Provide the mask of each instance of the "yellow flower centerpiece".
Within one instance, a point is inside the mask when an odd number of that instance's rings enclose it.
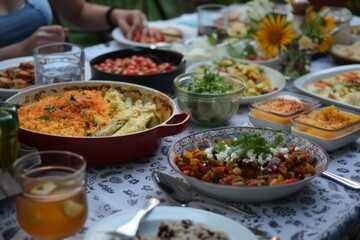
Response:
[[[247,15],[250,22],[246,25],[241,23],[233,25],[229,32],[230,36],[242,41],[247,41],[247,52],[250,46],[259,50],[268,58],[280,57],[280,63],[279,70],[284,74],[286,79],[291,80],[310,72],[311,56],[315,53],[326,53],[330,48],[333,43],[332,35],[330,33],[336,26],[336,22],[332,17],[328,16],[326,7],[316,13],[307,0],[288,0],[287,13],[276,12],[274,4],[268,0],[254,0],[247,3]]]

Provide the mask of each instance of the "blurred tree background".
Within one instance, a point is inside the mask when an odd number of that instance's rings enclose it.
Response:
[[[122,8],[127,9],[138,9],[144,12],[150,21],[164,20],[164,19],[177,17],[185,13],[190,13],[195,12],[198,5],[209,3],[217,3],[229,5],[236,3],[245,3],[250,0],[217,0],[213,1],[205,0],[88,0],[88,1],[100,4]],[[109,40],[110,32],[104,33],[93,33],[83,32],[75,28],[75,27],[64,21],[64,25],[70,28],[70,37],[72,42],[81,46],[85,47]],[[338,5],[345,6],[352,11],[354,15],[360,16],[360,0],[309,0],[312,4],[331,5]],[[272,0],[273,2],[280,3],[285,3],[285,0]]]

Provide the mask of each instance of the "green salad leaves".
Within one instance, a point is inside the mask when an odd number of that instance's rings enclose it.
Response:
[[[191,92],[207,94],[214,94],[225,93],[233,90],[234,88],[233,86],[228,83],[225,82],[225,78],[222,76],[217,72],[213,72],[206,69],[205,68],[204,76],[201,78],[194,78],[193,83],[191,83],[187,86],[186,90]]]

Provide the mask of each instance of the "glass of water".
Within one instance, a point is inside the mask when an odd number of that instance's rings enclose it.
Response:
[[[200,36],[205,35],[209,36],[213,34],[215,32],[222,30],[226,33],[226,30],[228,26],[228,8],[226,5],[218,4],[205,4],[197,6],[197,10],[198,30],[198,35]]]
[[[70,43],[62,42],[57,43],[53,43],[40,46],[34,49],[35,71],[35,85],[45,85],[55,83],[77,81],[84,81],[84,69],[85,59],[84,50],[80,47],[76,45]]]

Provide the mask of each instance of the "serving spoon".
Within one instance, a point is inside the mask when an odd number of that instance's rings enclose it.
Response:
[[[255,216],[255,213],[244,210],[239,209],[235,207],[210,198],[206,198],[199,196],[194,197],[191,192],[190,187],[186,184],[179,180],[166,174],[159,172],[152,172],[152,178],[155,184],[169,196],[173,201],[181,206],[186,207],[191,202],[206,202],[238,213],[242,214],[246,216]]]

